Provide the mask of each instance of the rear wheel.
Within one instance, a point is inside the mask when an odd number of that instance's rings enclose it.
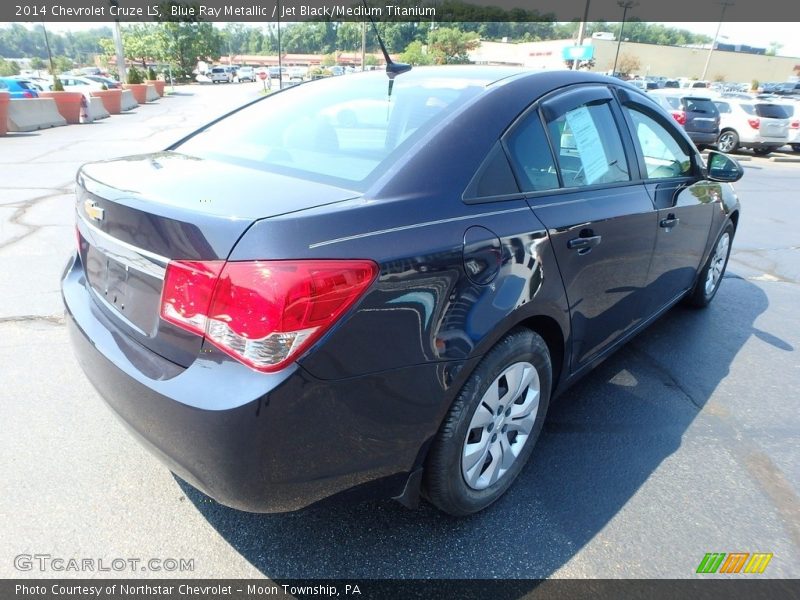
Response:
[[[754,148],[753,151],[755,155],[760,156],[764,156],[768,155],[772,152],[772,148]]]
[[[552,372],[548,349],[541,337],[528,329],[517,329],[506,336],[487,354],[461,390],[438,433],[427,459],[423,483],[423,492],[427,499],[440,509],[452,515],[461,516],[477,512],[497,500],[511,485],[527,461],[539,436],[549,403]]]
[[[717,240],[713,250],[698,276],[695,286],[686,299],[688,304],[698,307],[704,307],[708,306],[716,294],[725,272],[730,252],[734,231],[733,223],[728,222]]]
[[[800,152],[800,144],[791,144],[791,147],[794,152]]]
[[[717,140],[717,147],[720,152],[727,153],[733,152],[739,147],[739,136],[734,130],[727,130],[722,132],[721,132]]]

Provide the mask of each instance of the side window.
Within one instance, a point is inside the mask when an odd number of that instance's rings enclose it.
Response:
[[[718,110],[721,114],[730,113],[731,113],[731,109],[729,104],[726,102],[717,102],[715,103],[716,105]]]
[[[629,107],[625,107],[633,123],[636,135],[643,154],[648,179],[658,179],[685,176],[691,173],[692,165],[690,156],[668,130],[654,119],[639,111]]]
[[[604,184],[629,181],[630,176],[623,146],[617,126],[608,102],[598,104],[585,104],[569,110],[547,123],[550,136],[554,146],[564,187],[579,187],[597,184]]]
[[[537,111],[533,110],[526,115],[523,123],[516,127],[507,140],[507,145],[512,163],[515,169],[521,190],[526,192],[558,189],[559,181],[551,150]]]

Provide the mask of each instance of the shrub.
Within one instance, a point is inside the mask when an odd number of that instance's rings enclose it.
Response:
[[[148,80],[155,80],[157,79],[156,74],[153,68],[149,67],[147,72]]]
[[[64,90],[63,84],[58,76],[54,76],[54,82],[52,87],[53,91],[58,91],[63,92]]]
[[[127,77],[127,84],[139,84],[143,83],[142,77],[138,70],[137,70],[135,66],[130,66],[132,67],[128,70]]]

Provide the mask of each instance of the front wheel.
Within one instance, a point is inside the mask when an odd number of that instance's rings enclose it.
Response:
[[[719,237],[707,261],[700,272],[694,287],[686,299],[690,305],[702,308],[708,306],[713,299],[719,287],[726,269],[734,233],[733,223],[728,222]]]
[[[551,362],[546,344],[539,335],[527,329],[520,328],[509,333],[486,355],[467,381],[452,406],[434,441],[427,459],[423,482],[423,493],[428,500],[443,511],[455,516],[464,516],[481,510],[496,501],[511,485],[527,461],[539,436],[549,403],[552,374]]]
[[[800,144],[791,144],[791,147],[794,152],[800,152]]]
[[[739,136],[735,131],[729,130],[721,132],[717,140],[717,148],[720,152],[727,153],[733,152],[739,147]]]
[[[753,153],[758,156],[764,156],[768,155],[772,152],[772,148],[753,148]]]

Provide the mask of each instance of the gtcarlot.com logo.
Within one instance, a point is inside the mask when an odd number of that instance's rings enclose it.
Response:
[[[178,558],[152,558],[130,557],[99,558],[89,557],[61,557],[48,554],[20,554],[14,557],[14,567],[19,571],[60,572],[129,572],[133,573],[150,572],[193,572],[195,567],[194,559]]]
[[[773,553],[738,553],[706,553],[702,560],[698,566],[696,572],[702,574],[737,574],[741,573],[748,574],[762,574],[773,557]]]

